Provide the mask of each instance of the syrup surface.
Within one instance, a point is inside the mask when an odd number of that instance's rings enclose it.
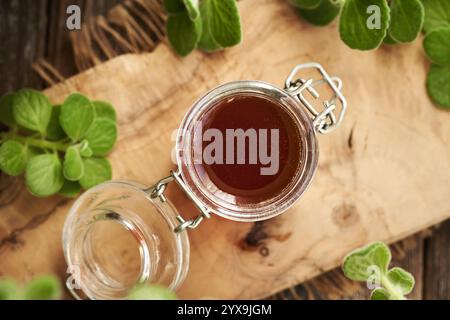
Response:
[[[261,129],[266,129],[268,134],[266,142],[267,148],[266,152],[273,160],[275,156],[272,152],[271,142],[274,136],[270,134],[272,129],[278,129],[278,170],[273,174],[261,174],[261,169],[270,167],[268,163],[261,163],[261,157],[257,156],[257,163],[251,164],[249,150],[249,139],[246,140],[245,164],[238,164],[236,155],[234,164],[224,163],[202,164],[209,179],[220,191],[235,196],[238,202],[248,204],[261,202],[275,197],[291,184],[301,165],[302,149],[302,142],[298,125],[293,116],[284,106],[263,96],[251,95],[237,95],[218,102],[202,117],[202,127],[204,132],[209,129],[218,129],[225,138],[228,129],[236,130],[240,129],[244,130],[253,129],[259,133]],[[227,145],[226,138],[223,144],[223,154],[226,155]],[[234,144],[235,156],[238,151],[238,144],[235,139]],[[212,141],[203,141],[203,151],[210,143]],[[260,135],[258,136],[258,154],[259,150]]]

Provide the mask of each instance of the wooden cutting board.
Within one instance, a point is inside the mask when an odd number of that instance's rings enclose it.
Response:
[[[227,81],[246,79],[257,79],[281,85],[294,64],[315,60],[323,65],[331,74],[340,76],[344,82],[344,92],[348,99],[349,110],[343,125],[332,134],[319,137],[321,157],[318,171],[312,186],[295,207],[276,219],[256,224],[237,223],[215,217],[189,233],[192,246],[190,274],[178,294],[183,298],[260,298],[298,283],[339,265],[344,255],[353,249],[374,240],[395,241],[450,217],[450,113],[435,108],[427,96],[424,83],[428,66],[420,42],[369,52],[352,51],[339,40],[336,24],[325,28],[312,27],[301,21],[285,0],[248,0],[239,3],[245,34],[243,45],[225,51],[209,55],[196,52],[183,60],[173,54],[166,44],[161,44],[153,53],[138,55],[125,55],[98,66],[45,91],[54,103],[61,102],[70,92],[79,91],[95,99],[109,100],[117,107],[121,136],[111,157],[115,179],[134,179],[150,185],[173,169],[169,155],[173,146],[171,137],[190,105],[207,90]],[[25,281],[38,274],[55,273],[64,278],[66,267],[61,248],[61,230],[68,209],[72,202],[61,198],[37,199],[28,194],[20,181],[3,176],[0,181],[0,277],[11,276]],[[182,207],[186,202],[175,197],[174,202]]]

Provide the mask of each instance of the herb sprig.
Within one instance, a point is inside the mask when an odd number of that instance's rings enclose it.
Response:
[[[425,10],[425,17],[424,30],[426,34],[423,42],[423,46],[427,56],[433,63],[428,74],[427,83],[428,92],[433,101],[437,104],[450,109],[450,1],[442,0],[422,0]]]
[[[60,299],[62,295],[62,290],[61,285],[59,281],[56,277],[52,276],[41,276],[34,279],[25,286],[18,285],[14,280],[6,279],[0,281],[0,300],[53,300]]]
[[[383,242],[376,242],[364,247],[356,250],[349,254],[344,260],[342,268],[345,276],[352,280],[366,282],[369,287],[373,289],[371,296],[371,300],[406,300],[405,295],[409,294],[413,289],[415,284],[415,280],[412,274],[399,267],[388,268],[391,261],[391,253],[388,247]]]
[[[339,31],[342,41],[352,49],[365,50],[377,49],[382,43],[392,45],[412,42],[417,38],[421,31],[425,31],[424,48],[427,56],[433,63],[428,75],[427,84],[428,93],[434,102],[443,107],[450,108],[450,1],[446,0],[289,0],[297,9],[301,17],[310,23],[319,26],[324,26],[330,23],[339,15]],[[369,28],[367,24],[375,24],[375,20],[371,21],[371,16],[375,17],[376,10],[379,15],[379,24]]]
[[[157,285],[139,285],[132,289],[128,296],[128,300],[176,300],[177,298],[176,294],[172,291],[165,287]]]
[[[27,188],[34,196],[45,197],[59,193],[65,196],[74,197],[83,189],[87,189],[112,178],[111,164],[104,157],[112,150],[117,138],[117,130],[115,109],[108,103],[99,101],[91,101],[83,95],[76,93],[69,96],[62,105],[52,106],[49,100],[43,93],[29,89],[24,89],[18,92],[7,94],[0,99],[0,122],[8,127],[8,131],[0,132],[0,170],[11,176],[19,176],[24,174]]]
[[[240,43],[242,39],[242,33],[239,13],[235,0],[165,0],[164,3],[168,16],[166,28],[169,41],[173,49],[181,56],[186,56],[197,48],[208,52],[215,51],[234,46]]]
[[[15,281],[11,279],[6,279],[0,280],[0,301],[5,300],[54,300],[61,299],[62,295],[62,287],[58,278],[51,275],[46,275],[35,278],[24,286],[20,285]],[[176,300],[177,298],[176,294],[167,288],[157,285],[150,285],[139,285],[130,291],[128,296],[128,300]]]

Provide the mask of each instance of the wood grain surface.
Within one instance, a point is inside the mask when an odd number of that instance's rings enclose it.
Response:
[[[180,292],[182,297],[253,298],[262,297],[312,277],[339,264],[343,256],[350,250],[373,240],[395,241],[449,217],[448,188],[450,184],[448,136],[449,137],[448,113],[434,109],[425,93],[424,82],[427,66],[419,42],[394,49],[385,48],[369,53],[351,51],[339,41],[335,25],[325,28],[313,28],[300,22],[291,8],[282,1],[260,1],[257,7],[249,0],[240,3],[246,39],[241,46],[214,55],[194,54],[183,60],[174,56],[166,44],[161,44],[153,54],[123,56],[79,75],[47,91],[54,102],[60,102],[69,92],[80,91],[93,98],[111,100],[118,107],[120,123],[120,142],[111,157],[115,170],[115,178],[137,179],[150,184],[165,175],[173,166],[170,162],[171,135],[187,109],[203,92],[223,82],[242,79],[257,79],[281,84],[294,64],[315,59],[344,80],[344,92],[349,99],[350,111],[342,128],[333,135],[320,137],[321,159],[315,182],[296,207],[277,219],[257,224],[236,223],[214,218],[190,234],[192,243],[191,273]],[[20,183],[5,178],[1,180],[2,196],[13,201],[0,209],[0,274],[25,280],[39,273],[54,272],[63,276],[65,269],[60,240],[61,227],[70,202],[59,198],[36,200],[27,194]],[[177,205],[183,206],[184,202],[176,198]]]

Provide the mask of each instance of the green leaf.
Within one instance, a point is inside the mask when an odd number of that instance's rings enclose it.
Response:
[[[64,160],[63,167],[63,174],[65,178],[70,181],[79,181],[83,177],[84,173],[84,167],[82,158],[79,151],[79,148],[75,146],[72,146],[67,149]]]
[[[88,158],[93,156],[93,152],[91,148],[89,147],[89,143],[87,140],[83,140],[79,145],[79,147],[80,155],[83,157]]]
[[[24,128],[38,132],[44,135],[51,117],[52,107],[48,98],[40,92],[29,89],[23,89],[14,95],[13,106],[13,113],[15,121]]]
[[[323,0],[317,8],[309,10],[303,9],[298,10],[301,17],[311,24],[319,26],[323,26],[327,25],[333,21],[340,12],[340,2],[336,2],[332,0]]]
[[[62,171],[62,164],[57,154],[42,154],[31,158],[28,163],[26,168],[25,177],[26,184],[30,192],[35,195],[41,197],[46,197],[57,193],[62,187],[64,183],[64,179]]]
[[[27,164],[28,156],[27,152],[28,148],[22,144],[16,141],[8,140],[2,144],[0,148],[0,169],[9,175],[14,176],[18,176],[22,174],[25,170]]]
[[[140,285],[133,289],[128,296],[129,300],[177,300],[175,293],[164,287],[156,285]]]
[[[390,300],[390,296],[388,291],[386,289],[382,288],[377,288],[373,290],[371,294],[371,300]]]
[[[74,141],[78,141],[82,139],[86,134],[93,122],[95,117],[95,110],[93,104],[84,96],[80,94],[71,94],[65,101],[61,108],[60,121],[61,126],[67,135]]]
[[[60,298],[62,294],[61,286],[59,281],[56,277],[52,276],[44,276],[37,278],[30,282],[27,286],[25,292],[25,300],[55,300]]]
[[[110,120],[114,122],[116,122],[116,112],[114,108],[110,103],[102,101],[94,101],[93,104],[95,109],[96,117],[97,118],[105,118]]]
[[[194,21],[191,20],[187,12],[182,13],[170,15],[167,21],[167,33],[169,41],[172,47],[178,54],[182,56],[186,56],[190,53],[196,48],[197,44],[200,40],[202,27],[200,17]]]
[[[426,53],[430,60],[434,63],[440,65],[450,65],[450,28],[445,29],[437,29],[432,31],[428,33],[424,39],[423,44]]]
[[[432,65],[430,70],[428,74],[427,83],[428,94],[435,103],[441,106],[446,108],[450,108],[450,66],[444,66]]]
[[[79,183],[77,182],[65,180],[62,188],[59,192],[59,194],[65,197],[71,198],[75,198],[80,192],[81,191],[81,187]]]
[[[363,248],[354,251],[345,258],[343,266],[343,271],[346,277],[358,281],[365,281],[372,275],[371,268],[376,266],[382,274],[387,274],[387,269],[391,259],[391,254],[389,248],[383,243],[379,242],[375,242]]]
[[[1,281],[0,282],[0,301],[5,300],[18,300],[20,297],[20,291],[15,281],[11,280],[3,280]]]
[[[395,267],[391,269],[390,269],[387,275],[388,280],[403,294],[406,295],[412,292],[413,289],[415,284],[415,280],[412,274],[399,267]]]
[[[112,169],[110,164],[107,159],[101,158],[88,158],[83,160],[85,169],[85,173],[83,177],[82,177],[80,181],[80,185],[86,190],[99,184],[112,179]]]
[[[112,150],[115,143],[117,139],[117,128],[115,123],[110,120],[106,119],[96,119],[91,127],[87,133],[85,137],[89,144],[89,148],[93,151],[93,156],[103,156],[107,154]]]
[[[199,4],[198,0],[183,0],[183,2],[185,6],[191,20],[196,20],[199,16],[200,15],[199,8]]]
[[[0,102],[0,122],[10,127],[15,127],[16,123],[14,119],[13,110],[13,105],[14,101],[15,93],[9,93],[1,97]]]
[[[344,3],[341,14],[339,28],[341,40],[348,45],[351,49],[368,50],[377,48],[382,42],[385,37],[389,22],[389,9],[386,0],[346,0]],[[379,11],[368,11],[368,9],[379,8]],[[377,19],[377,13],[379,13],[379,19]],[[378,21],[380,25],[376,25]]]
[[[49,140],[55,141],[60,140],[66,137],[66,135],[60,124],[59,120],[61,111],[61,105],[57,105],[52,108],[52,112],[49,124],[48,125],[46,131],[46,135]]]
[[[219,45],[224,48],[233,46],[239,44],[242,39],[242,33],[239,12],[235,0],[203,0],[202,2],[203,8],[200,14],[204,15],[204,23],[212,38]]]
[[[186,12],[186,8],[183,2],[183,0],[164,0],[164,6],[167,12],[171,14],[175,14],[184,12],[185,10]]]
[[[427,33],[433,30],[441,28],[450,28],[450,1],[446,0],[421,0],[425,10],[425,16],[424,29]]]
[[[414,41],[422,29],[424,18],[424,9],[420,0],[392,0],[390,7],[390,23],[388,31],[389,35],[398,42],[403,43]]]
[[[398,42],[390,36],[389,32],[387,32],[386,36],[383,40],[383,43],[389,45],[393,45],[398,44]]]
[[[321,3],[322,0],[290,0],[291,4],[299,8],[304,9],[314,9],[318,7]]]
[[[223,49],[223,47],[219,44],[217,42],[213,37],[211,33],[211,30],[208,23],[208,15],[207,11],[208,9],[206,5],[205,6],[206,1],[202,1],[200,5],[200,9],[202,22],[202,33],[198,46],[201,50],[203,50],[207,52],[211,52]]]

